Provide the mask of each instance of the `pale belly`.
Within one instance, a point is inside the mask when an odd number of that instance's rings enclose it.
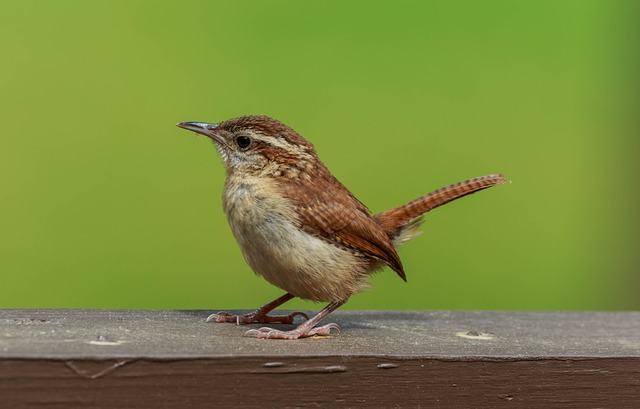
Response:
[[[295,218],[295,214],[281,197],[277,196],[268,197],[263,187],[244,181],[240,184],[225,188],[224,204],[230,226],[235,237],[247,262],[255,272],[274,285],[300,298],[328,302],[345,299],[354,293],[367,289],[369,263],[364,259],[343,248],[299,230],[292,222]]]

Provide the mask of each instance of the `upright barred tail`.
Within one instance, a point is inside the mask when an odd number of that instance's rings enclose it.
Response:
[[[374,216],[374,217],[396,246],[413,238],[420,234],[419,228],[423,221],[423,215],[428,212],[438,207],[457,199],[484,189],[497,185],[502,184],[508,181],[502,174],[494,174],[471,179],[441,188],[425,195],[404,205],[384,211]]]

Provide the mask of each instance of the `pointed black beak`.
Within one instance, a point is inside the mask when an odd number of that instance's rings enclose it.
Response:
[[[225,139],[215,130],[218,128],[218,124],[207,123],[203,122],[184,122],[176,124],[178,127],[198,133],[206,136],[212,139],[216,142],[220,143],[225,144]]]

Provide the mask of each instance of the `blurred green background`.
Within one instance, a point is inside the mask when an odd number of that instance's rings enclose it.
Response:
[[[0,279],[0,307],[166,308],[201,309],[255,308],[283,292],[254,275],[241,257],[219,203],[225,174],[211,142],[175,127],[177,121],[218,121],[245,114],[267,114],[284,121],[314,143],[326,165],[374,212],[404,203],[443,185],[493,172],[504,172],[513,182],[440,208],[428,216],[423,235],[399,250],[410,282],[404,283],[388,269],[374,277],[372,291],[353,297],[346,309],[639,309],[640,274],[638,196],[638,135],[639,9],[637,1],[328,1],[55,1],[1,0],[0,5]],[[286,308],[319,308],[296,299]]]

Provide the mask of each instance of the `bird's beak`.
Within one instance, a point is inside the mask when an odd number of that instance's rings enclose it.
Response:
[[[198,133],[206,136],[212,139],[217,143],[226,144],[224,137],[220,133],[216,132],[217,127],[218,129],[218,124],[207,123],[201,122],[184,122],[176,124],[178,127]]]

